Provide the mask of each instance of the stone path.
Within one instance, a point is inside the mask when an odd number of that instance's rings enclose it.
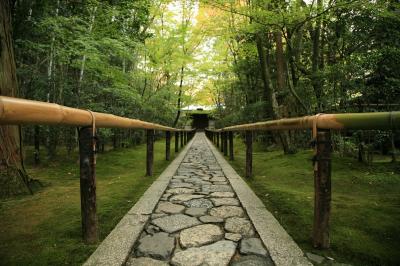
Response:
[[[269,255],[259,236],[219,165],[205,140],[204,134],[196,134],[193,143],[157,205],[141,235],[134,245],[129,259],[126,264],[138,266],[143,265],[149,266],[156,265],[253,265],[274,265]]]

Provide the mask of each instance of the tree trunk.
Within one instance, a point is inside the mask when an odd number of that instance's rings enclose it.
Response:
[[[78,81],[77,92],[78,104],[77,106],[79,107],[81,103],[80,101],[81,89],[84,75],[86,59],[86,55],[85,54],[82,56],[80,72]],[[90,18],[90,22],[88,31],[88,35],[90,35],[92,31],[94,22],[95,20],[95,16],[97,9],[97,7],[94,7]]]
[[[31,192],[29,185],[29,178],[23,167],[20,149],[21,144],[20,139],[19,128],[16,126],[0,126],[0,198],[8,197],[13,195]],[[12,29],[10,4],[8,0],[0,1],[0,43],[1,47],[0,54],[0,95],[7,96],[17,96],[18,87],[16,73],[16,68],[14,58],[14,53],[12,43],[12,37],[11,33]]]
[[[267,116],[274,118],[273,102],[275,101],[276,103],[275,95],[271,86],[270,77],[269,71],[267,67],[266,57],[262,37],[260,34],[257,34],[256,39],[257,48],[258,54],[261,70],[261,76],[263,81],[264,87],[264,91],[263,96],[266,106],[266,110]]]
[[[307,115],[309,111],[307,107],[303,101],[299,96],[296,91],[296,90],[298,84],[299,78],[296,72],[296,59],[299,56],[295,55],[298,54],[299,46],[301,45],[301,41],[297,41],[297,42],[292,41],[292,38],[299,38],[296,36],[293,37],[291,33],[289,31],[287,34],[287,55],[289,63],[289,67],[288,68],[287,66],[288,84],[288,88],[289,90],[292,95],[302,108]],[[297,47],[293,47],[293,43],[295,43]],[[290,75],[289,73],[289,69],[290,67]],[[299,35],[299,33],[296,34]]]
[[[280,119],[281,117],[278,110],[279,108],[275,93],[271,83],[271,77],[269,68],[267,60],[268,55],[268,51],[269,50],[265,51],[262,37],[258,33],[256,40],[257,48],[261,70],[261,74],[264,85],[264,98],[266,102],[266,106],[267,116],[273,119]],[[283,147],[285,154],[292,153],[295,151],[291,148],[289,135],[285,132],[277,132],[275,136],[277,136]]]
[[[39,165],[40,163],[40,128],[39,126],[35,126],[34,129],[34,159],[35,165]]]
[[[319,112],[323,110],[322,99],[322,84],[321,80],[319,76],[320,62],[320,46],[321,24],[321,17],[319,17],[318,19],[317,17],[316,25],[313,31],[312,36],[312,47],[313,51],[312,56],[312,72],[311,76],[312,84],[316,98],[317,102],[317,111]],[[317,3],[318,10],[322,9],[322,1],[324,0],[318,0]]]
[[[176,117],[173,124],[173,127],[177,127],[176,126],[179,120],[181,112],[181,101],[183,90],[183,84],[184,70],[184,66],[181,67],[180,76],[180,81],[179,90],[177,106],[177,112]]]
[[[276,64],[277,86],[277,90],[283,94],[285,94],[286,80],[285,73],[285,61],[283,49],[282,37],[282,33],[278,30],[274,35],[276,46]],[[288,131],[283,131],[279,134],[284,150],[284,154],[291,154],[296,153],[296,149],[292,142]],[[287,96],[283,96],[282,105],[290,106],[287,102]],[[279,117],[285,117],[286,114],[278,114]]]
[[[56,87],[55,83],[54,72],[55,66],[54,68],[55,62],[54,64],[55,58],[55,34],[53,32],[50,46],[49,61],[47,69],[47,79],[48,85],[47,102],[53,102],[57,101],[55,87]],[[48,158],[51,159],[55,157],[56,153],[56,147],[58,142],[59,132],[59,128],[47,127],[47,132],[46,145]],[[61,1],[57,0],[57,3],[55,11],[55,16],[57,17],[59,13],[59,7]]]

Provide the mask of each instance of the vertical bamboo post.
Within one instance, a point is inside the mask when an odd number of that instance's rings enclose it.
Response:
[[[96,210],[97,209],[96,202],[96,173],[95,168],[96,164],[95,157],[95,137],[92,127],[83,127],[79,129],[79,143],[80,165],[80,185],[81,207],[82,231],[83,238],[85,243],[92,244],[98,241],[97,217]]]
[[[229,158],[232,162],[234,159],[234,148],[233,144],[234,146],[233,141],[233,131],[229,131],[228,135],[229,133]]]
[[[245,131],[245,135],[246,153],[246,168],[245,177],[247,178],[251,178],[252,176],[252,148],[253,140],[252,131]]]
[[[170,150],[171,136],[171,132],[169,131],[167,131],[165,132],[166,136],[166,160],[169,161],[170,159]]]
[[[214,133],[216,134],[216,143],[217,149],[220,145],[219,146],[220,141],[220,133],[218,132]]]
[[[180,133],[180,143],[181,149],[184,145],[184,133],[182,130]]]
[[[224,137],[225,137],[224,132],[220,132],[220,142],[221,140],[220,145],[220,150],[222,154],[224,151],[224,146],[225,142]]]
[[[228,156],[228,132],[223,132],[224,136],[224,146],[223,144],[224,148],[224,152],[223,150],[224,156]]]
[[[188,133],[189,132],[185,131],[184,136],[185,136],[184,140],[184,144],[186,145],[188,141]]]
[[[313,238],[313,245],[317,248],[329,248],[330,244],[329,227],[331,204],[331,150],[332,152],[331,143],[331,134],[329,130],[318,130],[316,138],[316,150],[314,172],[314,184],[315,188],[314,201],[314,215]]]
[[[175,133],[175,152],[177,153],[179,150],[179,133],[177,130]]]
[[[154,151],[154,130],[152,129],[148,129],[147,131],[146,129],[147,137],[147,143],[146,170],[146,176],[152,176],[153,172]]]

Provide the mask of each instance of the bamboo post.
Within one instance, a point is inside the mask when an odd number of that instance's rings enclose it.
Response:
[[[332,150],[331,145],[331,134],[329,130],[318,130],[316,138],[316,150],[314,172],[314,184],[315,188],[314,203],[314,215],[313,238],[313,245],[317,248],[329,248],[330,244],[329,227],[331,204],[331,154]]]
[[[184,139],[184,144],[186,145],[188,141],[188,133],[186,130],[184,133],[185,138]]]
[[[222,154],[224,151],[224,146],[225,142],[224,137],[225,137],[224,132],[220,132],[220,143],[221,141],[220,146],[220,150]]]
[[[232,162],[234,159],[234,154],[233,133],[232,131],[229,131],[229,156],[230,156],[229,158]]]
[[[180,143],[181,149],[184,145],[184,133],[182,130],[180,133]]]
[[[179,133],[177,130],[175,133],[175,152],[177,153],[179,150]]]
[[[224,156],[228,156],[228,132],[223,132],[224,138],[224,146],[223,144],[224,148],[223,148],[224,150]]]
[[[146,131],[147,139],[147,143],[146,170],[146,176],[152,176],[153,172],[154,151],[154,131],[153,129],[149,129],[147,130]]]
[[[85,243],[92,244],[98,242],[98,236],[96,206],[96,173],[95,168],[96,164],[95,157],[95,139],[94,132],[92,127],[83,127],[79,129],[79,143],[80,165],[80,186],[81,206],[82,232],[83,238]]]
[[[214,133],[216,134],[216,143],[217,149],[220,145],[219,146],[220,141],[220,133],[218,132]]]
[[[246,168],[245,177],[247,178],[251,178],[252,176],[252,141],[253,143],[252,131],[245,131],[245,135],[246,153]]]
[[[171,132],[169,131],[167,131],[165,132],[166,136],[166,160],[169,161],[170,161],[170,152],[171,136]]]

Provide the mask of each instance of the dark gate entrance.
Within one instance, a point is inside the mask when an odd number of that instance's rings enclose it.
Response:
[[[209,123],[209,119],[208,114],[193,114],[191,115],[193,120],[192,124],[192,128],[203,130],[208,127]]]

